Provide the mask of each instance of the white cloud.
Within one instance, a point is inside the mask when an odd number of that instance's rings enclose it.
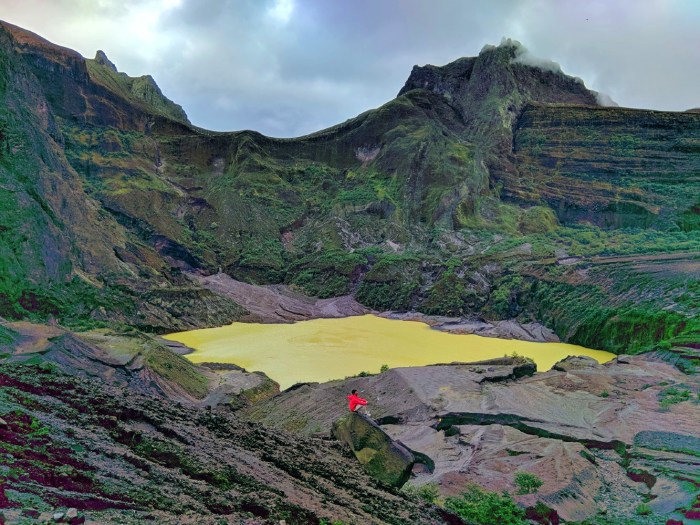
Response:
[[[518,51],[516,52],[516,56],[513,62],[533,67],[554,73],[563,73],[560,64],[551,60],[538,57],[533,54],[518,42]]]
[[[617,107],[618,105],[610,96],[604,93],[598,92],[594,92],[596,97],[597,102],[602,106],[611,107]]]
[[[275,0],[274,4],[268,9],[267,14],[274,20],[283,24],[289,23],[294,9],[294,4],[293,0]]]

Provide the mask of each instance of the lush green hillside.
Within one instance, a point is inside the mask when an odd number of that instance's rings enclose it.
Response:
[[[314,296],[328,297],[350,293],[372,308],[543,322],[568,341],[624,352],[697,341],[700,298],[700,114],[602,108],[579,80],[518,63],[519,47],[512,41],[442,67],[416,67],[396,99],[337,126],[297,139],[272,139],[254,132],[214,133],[192,127],[180,107],[165,98],[150,77],[133,79],[118,71],[102,53],[91,61],[6,23],[0,27],[0,143],[1,206],[0,211],[0,317],[53,316],[77,325],[117,322],[157,331],[224,323],[245,313],[235,302],[193,285],[186,273],[225,271],[235,278],[256,283],[286,283]]]

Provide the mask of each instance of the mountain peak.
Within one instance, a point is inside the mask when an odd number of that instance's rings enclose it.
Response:
[[[96,63],[103,65],[109,68],[115,72],[119,72],[118,71],[114,63],[110,61],[104,51],[98,50],[96,54],[94,59]]]
[[[460,109],[464,116],[468,116],[472,109],[471,105],[478,100],[483,100],[496,93],[500,98],[514,96],[519,106],[527,102],[580,104],[585,105],[600,105],[596,92],[587,89],[582,79],[567,75],[563,72],[559,64],[551,60],[537,58],[515,39],[504,38],[498,46],[490,45],[484,46],[478,56],[461,58],[444,66],[427,65],[414,67],[399,96],[413,89],[427,89],[443,95]]]
[[[562,70],[560,64],[552,60],[538,57],[529,51],[522,43],[517,40],[506,37],[504,37],[498,46],[488,44],[483,47],[478,56],[489,53],[499,52],[512,64],[519,64],[566,76]],[[582,83],[584,82],[577,77],[570,77]]]
[[[163,93],[151,75],[143,75],[139,77],[131,77],[125,73],[119,71],[113,62],[109,59],[104,51],[98,50],[93,60],[88,60],[87,65],[93,82],[97,83],[128,100],[137,101],[138,104],[145,104],[148,110],[184,123],[190,123],[182,107],[168,99]]]

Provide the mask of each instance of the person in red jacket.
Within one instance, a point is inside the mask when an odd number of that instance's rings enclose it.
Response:
[[[363,406],[367,405],[367,400],[358,396],[356,389],[353,389],[351,393],[347,397],[349,402],[348,407],[350,411],[354,412],[359,410]],[[366,409],[363,411],[366,413]]]

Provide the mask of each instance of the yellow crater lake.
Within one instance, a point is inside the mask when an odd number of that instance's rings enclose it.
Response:
[[[282,390],[298,382],[323,382],[355,375],[363,371],[376,373],[384,363],[391,368],[455,362],[470,362],[510,355],[514,353],[531,358],[537,363],[538,371],[547,371],[558,361],[570,355],[583,355],[591,357],[602,363],[612,359],[615,354],[564,343],[540,343],[447,333],[436,330],[421,322],[385,319],[371,314],[344,318],[317,319],[289,324],[270,324],[236,323],[218,328],[204,329],[168,334],[165,338],[183,343],[196,350],[185,357],[195,363],[208,362],[232,363],[251,371],[261,371],[280,384]]]

